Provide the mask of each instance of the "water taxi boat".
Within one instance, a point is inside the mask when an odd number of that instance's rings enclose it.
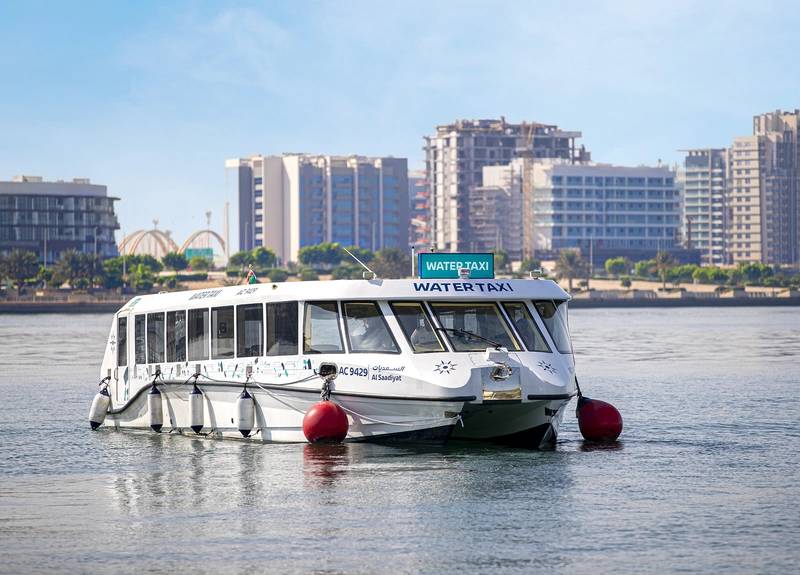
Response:
[[[271,442],[306,442],[302,423],[307,412],[325,393],[348,414],[347,441],[381,440],[442,441],[450,439],[494,441],[537,449],[554,443],[565,408],[576,392],[575,368],[567,322],[568,294],[552,281],[541,279],[414,279],[398,280],[377,279],[272,283],[147,295],[133,298],[114,315],[101,368],[103,405],[92,410],[92,426],[149,429]],[[241,414],[243,402],[253,410]]]

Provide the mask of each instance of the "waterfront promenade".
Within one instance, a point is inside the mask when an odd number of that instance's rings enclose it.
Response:
[[[573,299],[570,305],[574,308],[644,308],[689,307],[800,306],[800,292],[783,288],[752,286],[741,288],[728,288],[705,284],[681,284],[662,291],[660,282],[644,281],[634,281],[630,288],[619,288],[619,281],[607,279],[592,279],[588,290],[572,291]],[[136,294],[122,296],[115,293],[89,294],[79,293],[46,294],[38,295],[34,294],[18,297],[10,295],[0,299],[0,314],[51,313],[114,313]],[[188,282],[182,286],[188,290],[225,286],[218,278],[202,282]],[[562,288],[567,289],[566,283],[562,282]],[[330,278],[321,275],[322,280]]]

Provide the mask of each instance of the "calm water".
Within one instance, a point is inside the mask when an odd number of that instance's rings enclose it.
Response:
[[[525,573],[545,570],[558,573],[724,572],[729,573],[796,573],[800,559],[800,308],[714,308],[667,310],[575,310],[571,319],[581,383],[587,395],[617,404],[626,420],[621,443],[614,449],[586,449],[573,416],[567,417],[555,452],[530,452],[486,447],[419,449],[350,445],[317,448],[301,445],[256,445],[141,433],[90,432],[86,416],[98,379],[98,362],[110,321],[108,316],[0,316],[0,572],[371,573]]]

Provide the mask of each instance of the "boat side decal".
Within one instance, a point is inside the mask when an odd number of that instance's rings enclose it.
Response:
[[[198,292],[190,296],[188,300],[202,299],[209,298],[213,298],[217,296],[224,291],[221,288],[220,289],[206,290]]]
[[[457,364],[451,361],[445,361],[443,360],[436,364],[434,368],[434,372],[441,374],[449,374],[454,372],[457,366]]]
[[[471,292],[475,293],[502,292],[514,292],[513,286],[508,282],[414,282],[413,285],[416,292]]]

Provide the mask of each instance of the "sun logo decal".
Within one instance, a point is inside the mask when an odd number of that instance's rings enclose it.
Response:
[[[457,365],[451,361],[440,361],[434,368],[434,372],[441,374],[449,374],[454,372]]]
[[[557,374],[557,371],[551,364],[544,361],[539,361],[537,364],[542,370],[548,373],[550,373],[554,375]]]

